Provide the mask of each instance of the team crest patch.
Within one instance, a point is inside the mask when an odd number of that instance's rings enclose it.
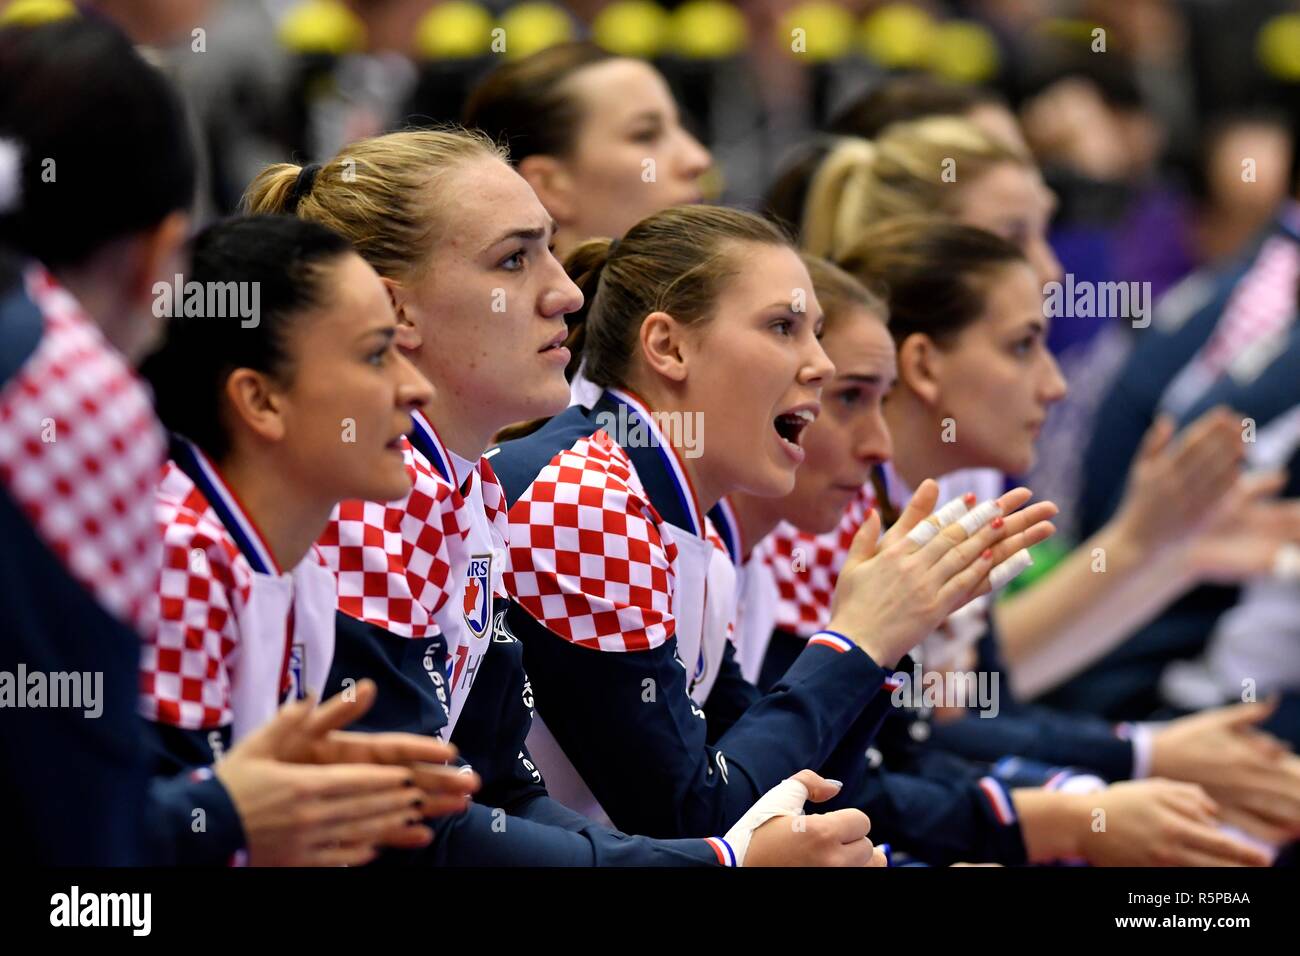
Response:
[[[463,607],[465,620],[471,632],[478,638],[484,637],[491,623],[493,602],[491,571],[491,554],[473,556],[470,560],[466,581]]]

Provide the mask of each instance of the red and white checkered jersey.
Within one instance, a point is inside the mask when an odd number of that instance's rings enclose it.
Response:
[[[385,503],[354,500],[342,502],[332,514],[329,525],[317,545],[338,580],[338,608],[348,614],[405,637],[422,638],[440,633],[437,618],[461,590],[453,579],[455,573],[464,574],[453,554],[456,543],[466,540],[472,524],[467,508],[475,487],[481,492],[484,510],[503,547],[507,532],[506,497],[487,459],[481,459],[469,480],[474,483],[464,494],[441,477],[422,454],[404,437],[401,450],[413,484],[411,492],[401,500]],[[495,594],[505,597],[503,588],[496,587]]]
[[[550,631],[581,646],[609,651],[638,651],[662,646],[676,631],[672,607],[678,549],[639,480],[625,451],[602,430],[556,454],[509,511],[509,558],[505,584],[512,597]]]
[[[152,510],[152,495],[166,447],[147,389],[76,301],[44,269],[32,268],[26,276],[27,293],[42,313],[45,327],[41,340],[22,368],[0,388],[0,479],[40,536],[70,572],[110,613],[147,634],[151,628],[150,613],[158,566],[158,537]]]
[[[200,489],[182,469],[169,460],[156,492],[156,516],[162,532],[163,560],[157,590],[157,629],[144,642],[141,660],[141,711],[147,719],[189,730],[234,726],[234,739],[268,719],[285,697],[321,691],[333,651],[334,582],[315,547],[288,575],[256,572]]]
[[[1275,334],[1289,325],[1295,313],[1297,284],[1300,279],[1300,244],[1288,237],[1274,236],[1265,241],[1250,269],[1238,284],[1225,306],[1223,315],[1199,357],[1210,376],[1216,377],[1231,365],[1234,359],[1257,342]]]
[[[830,619],[831,602],[839,572],[847,558],[853,538],[875,503],[875,495],[871,483],[866,483],[846,508],[838,527],[824,534],[811,535],[783,522],[755,547],[755,558],[766,564],[778,591],[775,626],[784,631],[806,638],[827,626]]]
[[[146,718],[185,729],[210,728],[232,724],[230,680],[227,664],[239,647],[236,613],[247,605],[252,583],[252,569],[194,482],[172,462],[167,463],[156,493],[157,519],[162,532],[163,558],[158,590],[158,628],[146,641],[142,654],[141,709]]]
[[[327,564],[337,577],[338,608],[353,617],[407,638],[426,638],[440,633],[434,617],[448,601],[452,566],[446,538],[461,533],[456,507],[460,497],[456,489],[442,479],[403,437],[401,450],[413,487],[404,499],[387,503],[353,500],[341,502],[334,510],[318,546]]]

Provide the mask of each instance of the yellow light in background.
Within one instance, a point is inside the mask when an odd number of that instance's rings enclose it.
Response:
[[[502,13],[499,23],[505,32],[506,56],[510,59],[520,59],[559,43],[573,39],[573,24],[568,14],[562,9],[552,4],[543,2],[525,2]]]
[[[71,0],[15,0],[0,10],[0,26],[15,25],[32,26],[77,16],[77,9]]]
[[[1263,25],[1257,39],[1257,55],[1264,68],[1275,77],[1292,82],[1300,81],[1300,14],[1281,14]]]
[[[926,12],[909,4],[895,3],[883,7],[868,16],[863,22],[861,30],[861,43],[864,50],[870,57],[883,66],[890,68],[920,67],[926,65],[935,24],[931,16]]]
[[[658,55],[664,48],[668,38],[669,16],[665,10],[649,0],[622,0],[603,8],[593,21],[592,34],[594,41],[602,48],[617,55],[650,59]]]
[[[486,8],[466,0],[451,0],[434,8],[421,19],[416,30],[416,49],[419,55],[427,59],[470,59],[486,53],[490,47],[493,18]]]
[[[365,43],[365,26],[344,4],[335,0],[306,0],[288,11],[280,22],[277,33],[282,45],[298,53],[320,53],[341,55],[361,49]]]
[[[1000,53],[996,39],[986,27],[973,21],[952,20],[939,24],[932,37],[928,61],[930,69],[939,76],[956,82],[977,83],[985,81],[996,75],[1000,65]]]
[[[693,0],[680,6],[673,14],[670,23],[670,45],[674,52],[686,58],[701,59],[723,59],[742,53],[748,40],[747,27],[742,14],[734,7],[719,0]]]
[[[848,11],[835,3],[814,0],[792,8],[781,20],[778,26],[777,42],[797,58],[815,62],[824,62],[845,57],[851,50],[854,32],[854,18]],[[803,29],[804,50],[801,54],[793,48],[796,29]]]

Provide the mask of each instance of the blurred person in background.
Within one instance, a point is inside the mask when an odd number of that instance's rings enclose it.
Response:
[[[479,129],[508,148],[511,160],[557,222],[556,251],[562,257],[580,242],[596,237],[617,237],[646,216],[671,206],[697,202],[703,197],[701,179],[713,164],[710,154],[683,125],[677,105],[662,75],[646,62],[611,55],[588,43],[560,45],[493,70],[471,94],[462,116],[467,127]]]

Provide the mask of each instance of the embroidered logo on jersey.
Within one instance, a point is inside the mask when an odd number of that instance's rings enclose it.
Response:
[[[476,638],[484,637],[492,618],[491,554],[474,555],[470,560],[466,580],[463,609],[466,623]]]
[[[495,612],[493,623],[493,642],[502,643],[510,643],[515,641],[516,639],[509,627],[506,619],[507,613],[506,607],[503,607]]]

